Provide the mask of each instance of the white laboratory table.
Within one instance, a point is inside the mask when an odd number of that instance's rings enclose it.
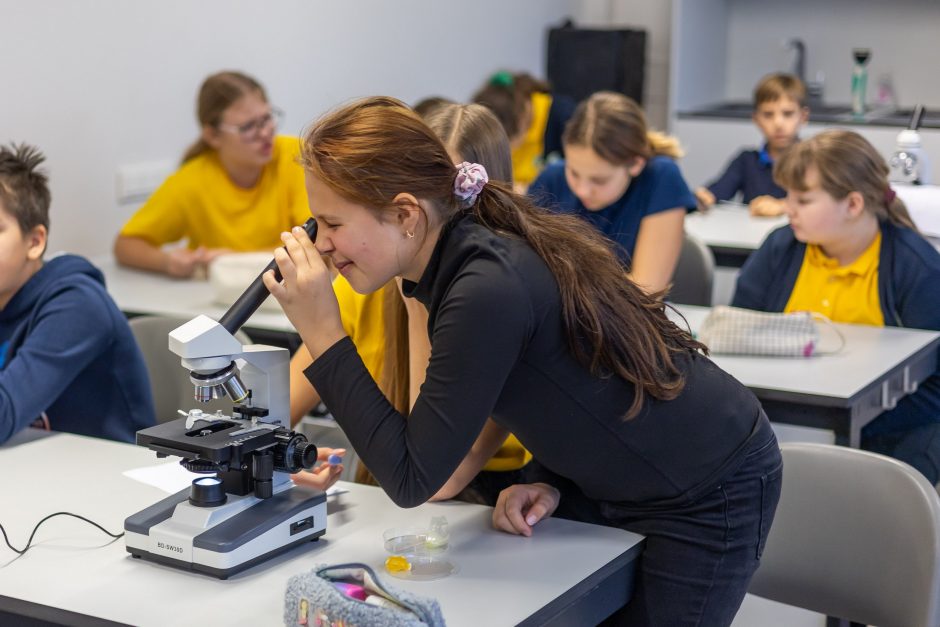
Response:
[[[700,240],[712,250],[718,267],[740,268],[752,252],[757,249],[772,231],[788,223],[786,216],[766,217],[751,216],[746,205],[735,203],[718,203],[706,212],[695,211],[685,217],[685,229],[688,234]],[[897,194],[905,202],[914,221],[923,235],[940,251],[940,186],[916,186],[894,185]]]
[[[121,539],[114,541],[86,523],[67,517],[55,517],[41,527],[30,550],[20,557],[0,544],[0,624],[21,624],[26,616],[38,620],[28,624],[237,625],[281,625],[284,593],[288,578],[322,564],[362,561],[381,571],[386,557],[381,532],[393,526],[426,524],[432,516],[447,516],[451,537],[449,557],[458,567],[458,573],[436,581],[404,581],[386,576],[391,584],[438,599],[449,627],[484,625],[593,625],[629,600],[635,560],[641,551],[642,537],[622,530],[551,518],[539,524],[530,539],[493,530],[490,508],[455,502],[428,504],[409,510],[396,507],[380,489],[356,484],[339,483],[350,492],[329,498],[326,536],[223,581],[130,557]],[[5,477],[0,520],[15,546],[22,547],[35,524],[50,512],[67,511],[85,515],[113,532],[120,531],[127,516],[167,496],[163,491],[121,475],[125,470],[159,463],[153,452],[142,447],[67,434],[42,435],[28,429],[0,448],[0,476]]]
[[[936,372],[940,353],[940,332],[900,328],[842,324],[835,324],[845,339],[845,347],[839,352],[806,358],[712,355],[711,360],[756,393],[771,421],[828,429],[835,432],[837,444],[859,447],[861,429],[880,414],[894,406],[899,399],[915,390],[918,384]],[[710,308],[681,305],[676,308],[687,320],[692,331],[696,333]],[[821,329],[821,348],[838,347],[838,338],[824,325]],[[683,326],[675,311],[667,310],[671,318]]]
[[[110,254],[91,258],[91,262],[103,272],[108,290],[120,310],[129,316],[144,315],[164,315],[190,319],[202,313],[218,321],[226,311],[228,307],[214,301],[212,291],[207,281],[195,279],[175,279],[161,274],[127,268],[119,265]],[[299,336],[286,316],[278,308],[264,307],[254,313],[243,328],[256,342],[287,346],[292,352],[300,343]]]
[[[725,267],[740,268],[751,253],[758,248],[770,232],[788,223],[786,216],[768,217],[751,217],[747,206],[729,203],[719,203],[706,212],[693,212],[685,217],[685,229],[688,234],[701,241],[710,248],[715,256],[716,265]]]

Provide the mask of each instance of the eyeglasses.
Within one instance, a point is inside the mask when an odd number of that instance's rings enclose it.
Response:
[[[280,109],[272,108],[269,112],[259,117],[239,125],[231,125],[219,124],[215,127],[221,131],[239,135],[242,140],[247,141],[251,141],[257,139],[261,133],[269,128],[277,129],[284,115]]]

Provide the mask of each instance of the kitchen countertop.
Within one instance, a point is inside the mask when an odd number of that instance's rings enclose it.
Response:
[[[899,127],[906,127],[910,120],[912,108],[873,108],[863,116],[857,117],[852,114],[850,105],[840,105],[822,104],[810,107],[810,123]],[[752,102],[728,101],[677,113],[680,118],[743,119],[750,119],[753,111]],[[940,129],[940,107],[928,107],[920,127],[927,129]]]

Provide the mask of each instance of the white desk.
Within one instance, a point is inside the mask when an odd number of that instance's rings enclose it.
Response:
[[[713,355],[712,360],[720,367],[743,383],[757,395],[772,421],[829,429],[835,431],[837,443],[858,448],[862,427],[887,409],[936,371],[940,352],[940,332],[886,327],[837,324],[847,343],[839,353],[802,358]],[[695,333],[710,309],[683,305],[678,307]],[[832,329],[821,328],[821,347],[839,346]],[[681,325],[681,320],[670,310],[670,317]]]
[[[771,231],[788,223],[786,216],[768,217],[757,217],[751,216],[747,207],[742,205],[719,203],[706,212],[693,212],[685,217],[685,229],[688,234],[700,240],[712,250],[715,256],[716,265],[736,268],[741,267],[751,253],[758,248]]]
[[[218,321],[226,311],[227,306],[214,302],[210,286],[206,280],[175,279],[161,274],[132,269],[121,266],[108,254],[91,258],[91,262],[104,273],[107,289],[121,311],[131,317],[138,315],[165,315],[188,319],[204,314]],[[242,328],[255,342],[287,347],[293,353],[301,343],[299,336],[286,316],[279,310],[264,308],[257,311]]]
[[[746,206],[733,203],[719,203],[704,213],[696,211],[685,216],[685,231],[708,246],[714,254],[717,267],[740,268],[752,252],[756,250],[773,230],[788,223],[786,216],[766,217],[751,216]],[[940,195],[940,188],[931,186],[896,186],[897,193],[908,206],[913,219],[923,235],[940,251],[940,204],[934,202]]]
[[[34,547],[19,558],[5,546],[0,546],[0,623],[13,625],[17,615],[44,615],[63,621],[62,609],[85,615],[65,617],[67,625],[92,617],[136,625],[281,625],[286,579],[323,563],[364,562],[383,572],[385,554],[381,532],[390,527],[427,522],[434,514],[448,517],[452,544],[449,555],[460,571],[444,579],[426,582],[406,581],[386,577],[391,584],[438,599],[448,625],[592,625],[626,602],[632,582],[634,561],[641,549],[642,537],[622,530],[551,518],[539,524],[532,538],[508,535],[491,528],[491,508],[454,502],[431,504],[408,510],[397,508],[379,489],[355,484],[340,484],[351,492],[330,498],[327,532],[319,542],[312,542],[224,581],[131,558],[121,540],[113,541],[85,522],[65,517],[52,518],[38,531]],[[83,514],[115,533],[123,529],[124,518],[166,496],[162,491],[122,476],[124,470],[158,463],[154,453],[142,447],[65,434],[35,439],[28,429],[0,448],[0,476],[5,477],[0,519],[15,546],[22,547],[34,525],[45,515],[59,510]]]

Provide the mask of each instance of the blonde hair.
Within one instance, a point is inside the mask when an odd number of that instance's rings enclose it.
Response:
[[[465,105],[437,101],[421,115],[427,125],[443,142],[450,153],[459,155],[460,159],[484,165],[492,181],[512,182],[512,163],[508,137],[498,119],[488,108],[478,104]],[[410,393],[410,341],[408,312],[396,282],[392,280],[382,288],[382,308],[385,345],[382,373],[378,382],[379,388],[397,411],[403,415],[409,415],[411,402]],[[364,463],[359,463],[355,479],[359,483],[379,485]]]
[[[754,108],[757,109],[759,105],[768,102],[775,102],[783,98],[787,98],[796,102],[801,107],[805,106],[807,94],[804,83],[797,77],[791,74],[783,73],[775,73],[764,76],[754,89],[753,98]]]
[[[857,192],[864,198],[865,209],[882,221],[888,221],[896,225],[917,230],[903,202],[892,192],[888,179],[889,169],[883,158],[867,140],[855,132],[843,130],[829,130],[820,133],[789,148],[774,166],[774,180],[783,188],[807,192],[806,173],[812,167],[818,174],[821,188],[834,198],[842,200],[852,192]]]
[[[213,127],[219,124],[225,111],[238,100],[247,94],[253,93],[258,95],[267,103],[267,97],[264,89],[258,81],[248,75],[234,71],[223,71],[207,77],[201,85],[197,99],[197,117],[200,127],[209,126]],[[184,163],[212,149],[201,136],[185,152],[180,163]]]
[[[643,110],[633,99],[616,92],[602,91],[594,94],[578,106],[565,128],[562,138],[564,146],[581,146],[589,148],[606,161],[615,165],[629,165],[638,157],[649,159],[660,154],[677,160],[684,154],[677,139],[660,132],[649,130]]]
[[[508,137],[496,116],[487,108],[478,104],[466,104],[447,103],[441,104],[423,116],[425,123],[441,140],[450,153],[458,155],[461,160],[484,165],[491,180],[507,183],[512,182],[512,163]],[[386,346],[382,376],[378,386],[399,412],[406,415],[409,411],[410,399],[409,342],[407,311],[396,283],[392,280],[383,289],[383,322],[385,330]]]

